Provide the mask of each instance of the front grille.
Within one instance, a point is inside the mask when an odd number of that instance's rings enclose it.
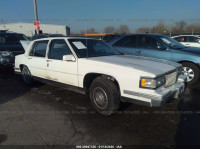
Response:
[[[165,75],[166,81],[165,85],[163,86],[168,87],[176,83],[177,79],[178,71],[174,71],[176,72],[168,73],[170,74]]]

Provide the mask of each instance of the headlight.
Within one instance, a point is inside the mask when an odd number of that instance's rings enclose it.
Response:
[[[10,56],[11,54],[11,52],[5,51],[0,51],[0,55],[3,56]]]
[[[142,77],[140,81],[140,87],[143,88],[148,88],[155,89],[165,84],[166,81],[165,76],[161,76],[163,77],[156,78],[154,79]]]

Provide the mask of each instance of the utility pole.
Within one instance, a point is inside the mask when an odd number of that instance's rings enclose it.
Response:
[[[36,0],[33,0],[34,8],[35,20],[36,21],[38,21],[38,16],[37,9],[37,5]],[[40,33],[38,32],[40,31],[35,31],[36,34]]]

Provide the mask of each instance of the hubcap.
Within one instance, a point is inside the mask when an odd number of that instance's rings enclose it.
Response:
[[[97,107],[101,109],[105,109],[106,108],[108,104],[108,100],[106,92],[101,88],[98,87],[94,89],[93,96],[94,102]]]
[[[189,82],[193,80],[194,78],[194,72],[191,68],[187,67],[183,67],[183,74],[187,76],[187,82]]]

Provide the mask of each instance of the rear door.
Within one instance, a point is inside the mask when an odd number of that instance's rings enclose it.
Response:
[[[113,46],[115,49],[124,54],[131,55],[136,55],[136,56],[140,55],[140,51],[141,53],[140,49],[137,44],[137,36],[135,35],[131,35],[129,36],[123,37],[123,38],[116,42]]]
[[[47,68],[46,54],[47,46],[49,41],[47,40],[40,40],[42,41],[37,41],[33,43],[32,47],[26,58],[27,65],[30,71],[32,76],[40,77],[41,78],[45,78],[46,76],[46,66]]]

